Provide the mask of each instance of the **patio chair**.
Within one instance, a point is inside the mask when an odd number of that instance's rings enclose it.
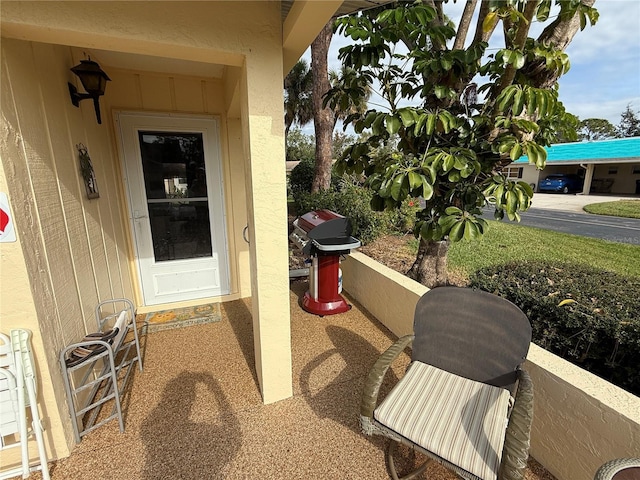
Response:
[[[516,306],[507,300],[485,292],[455,287],[441,287],[428,291],[417,303],[414,320],[414,333],[401,338],[379,357],[369,373],[361,402],[360,421],[364,433],[381,435],[391,439],[387,453],[389,473],[394,480],[399,479],[394,460],[394,452],[400,442],[427,456],[427,461],[416,470],[401,478],[410,479],[422,473],[431,459],[436,460],[463,478],[476,480],[523,479],[528,457],[530,430],[533,412],[533,392],[530,377],[521,367],[526,357],[531,339],[531,326],[525,314]],[[405,374],[378,406],[377,398],[386,372],[398,355],[412,343],[411,362]]]
[[[594,480],[636,480],[640,479],[640,457],[634,458],[622,458],[611,460],[603,464],[597,471]]]

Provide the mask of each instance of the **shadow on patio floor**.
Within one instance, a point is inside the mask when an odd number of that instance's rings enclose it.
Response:
[[[320,317],[303,312],[297,301],[304,292],[307,283],[294,281],[291,288],[291,326],[294,397],[269,405],[262,405],[254,364],[253,335],[249,300],[241,300],[223,304],[221,322],[153,333],[145,337],[144,373],[136,372],[126,406],[125,432],[121,434],[113,421],[86,436],[69,457],[50,466],[52,479],[230,479],[387,479],[383,439],[366,437],[358,431],[358,406],[365,377],[374,360],[396,339],[383,326],[356,305],[344,314]],[[427,470],[424,478],[454,480],[454,476],[435,464]],[[388,388],[406,366],[409,357],[404,356],[389,376]],[[545,480],[553,477],[529,472],[527,478]]]

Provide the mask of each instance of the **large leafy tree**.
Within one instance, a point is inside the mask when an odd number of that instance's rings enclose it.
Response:
[[[595,141],[617,138],[617,131],[615,126],[605,119],[590,118],[580,122],[578,130],[578,140]]]
[[[546,160],[545,146],[556,138],[556,133],[564,124],[565,110],[558,98],[558,78],[569,69],[569,60],[564,50],[578,31],[598,19],[593,0],[566,0],[553,2],[549,0],[468,0],[457,29],[445,14],[443,1],[426,0],[422,2],[398,2],[390,8],[373,10],[338,20],[338,30],[357,42],[340,50],[339,56],[344,65],[357,73],[332,89],[324,100],[330,105],[357,102],[367,87],[376,86],[387,105],[386,109],[375,108],[348,118],[357,133],[368,133],[367,140],[356,143],[347,148],[337,163],[338,170],[364,174],[374,194],[372,205],[375,209],[396,208],[406,197],[424,197],[427,206],[417,214],[415,234],[421,239],[416,260],[408,274],[429,287],[446,283],[446,259],[449,241],[478,239],[488,227],[481,214],[487,200],[495,207],[495,217],[519,220],[519,212],[529,208],[533,193],[528,183],[511,181],[501,174],[501,169],[524,154],[539,168],[543,168]],[[393,135],[398,137],[397,150],[386,156],[372,155],[372,150],[388,141]],[[490,55],[487,50],[489,38],[501,34],[505,46]],[[536,40],[528,35],[533,21],[549,23]],[[473,34],[470,29],[475,9],[479,16]]]

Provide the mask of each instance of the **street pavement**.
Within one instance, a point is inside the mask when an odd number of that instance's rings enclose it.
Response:
[[[615,201],[628,197],[618,197],[610,196],[547,194],[535,193],[533,199],[532,206],[527,212],[522,212],[520,225],[528,226],[611,241],[616,242],[640,245],[640,219],[625,218],[610,216],[588,214],[583,210],[583,206],[588,204]],[[493,210],[487,207],[485,215],[492,219]]]

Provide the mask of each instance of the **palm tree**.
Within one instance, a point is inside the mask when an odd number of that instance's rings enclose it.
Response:
[[[285,140],[292,125],[296,123],[302,126],[313,119],[312,86],[312,74],[305,59],[300,59],[285,78],[284,83],[284,92],[285,100],[284,104],[285,112]]]
[[[363,93],[356,100],[352,100],[344,109],[337,105],[334,108],[334,128],[337,120],[346,120],[348,124],[350,115],[362,115],[367,112],[369,102],[372,92],[371,85],[367,83],[361,86]],[[340,88],[343,85],[353,85],[357,80],[357,72],[352,68],[343,65],[339,72],[332,70],[329,73],[329,78],[332,89]]]

